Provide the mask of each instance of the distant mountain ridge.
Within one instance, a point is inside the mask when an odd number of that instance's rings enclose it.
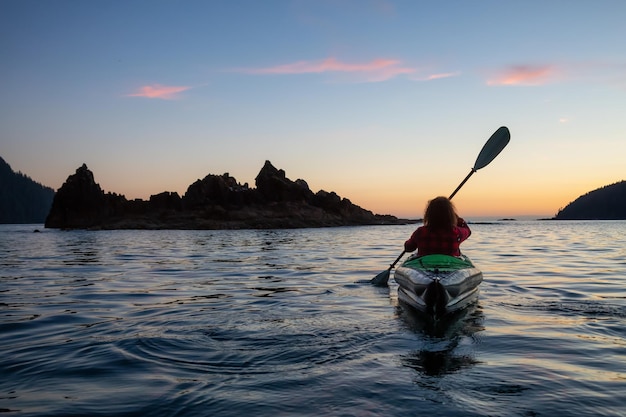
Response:
[[[560,210],[553,219],[558,220],[626,220],[626,181],[621,181],[616,183],[605,186],[589,192],[579,197]]]
[[[18,224],[37,223],[44,223],[47,215],[51,207],[55,191],[51,188],[36,182],[20,172],[14,172],[11,167],[4,159],[0,157],[0,223]]]
[[[227,173],[220,175],[208,175],[190,185],[182,198],[175,192],[165,192],[151,196],[149,200],[127,200],[124,196],[109,192],[105,193],[95,181],[93,173],[84,164],[71,175],[57,192],[45,224],[46,228],[79,229],[261,229],[396,224],[404,224],[412,222],[389,215],[375,214],[356,205],[332,192],[320,191],[313,193],[304,179],[293,181],[286,177],[285,172],[275,167],[267,160],[255,180],[256,188],[249,187],[247,183],[242,185]]]

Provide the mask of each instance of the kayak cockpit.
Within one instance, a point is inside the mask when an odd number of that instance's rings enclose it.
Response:
[[[461,309],[477,299],[478,287],[483,278],[482,273],[466,256],[456,257],[445,255],[427,255],[420,257],[411,257],[395,270],[394,277],[399,286],[398,293],[398,298],[421,312],[438,318]]]

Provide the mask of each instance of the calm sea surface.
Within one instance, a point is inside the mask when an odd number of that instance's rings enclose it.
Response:
[[[439,326],[427,323],[397,300],[397,286],[391,278],[389,288],[373,287],[367,282],[397,258],[414,226],[400,226],[250,231],[61,231],[44,229],[39,225],[0,225],[0,411],[7,416],[545,416],[626,416],[626,222],[517,221],[470,225],[474,233],[462,248],[485,274],[478,303]]]

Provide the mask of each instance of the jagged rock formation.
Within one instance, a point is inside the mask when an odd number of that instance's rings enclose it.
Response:
[[[622,220],[626,219],[626,180],[599,188],[579,197],[558,212],[554,218],[556,220]]]
[[[300,179],[293,181],[287,178],[284,171],[277,169],[267,160],[255,180],[256,188],[251,188],[246,184],[241,184],[227,173],[220,176],[210,174],[190,185],[182,199],[177,193],[165,192],[150,197],[149,201],[139,200],[127,200],[124,196],[112,193],[105,193],[95,181],[93,174],[84,164],[72,174],[58,191],[45,224],[49,228],[132,229],[207,229],[286,228],[386,224],[404,224],[410,222],[390,215],[377,215],[356,205],[332,192],[321,191],[313,193],[306,182]]]
[[[13,171],[10,165],[0,158],[0,223],[43,223],[50,209],[55,192],[52,188],[41,185],[22,173]]]

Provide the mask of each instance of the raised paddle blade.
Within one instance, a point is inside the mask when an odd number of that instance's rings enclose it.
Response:
[[[371,280],[370,282],[374,285],[383,287],[388,286],[388,282],[390,275],[390,268],[380,273]]]
[[[493,134],[485,144],[477,157],[473,170],[476,171],[488,165],[506,146],[510,140],[510,133],[507,127],[502,126]]]

